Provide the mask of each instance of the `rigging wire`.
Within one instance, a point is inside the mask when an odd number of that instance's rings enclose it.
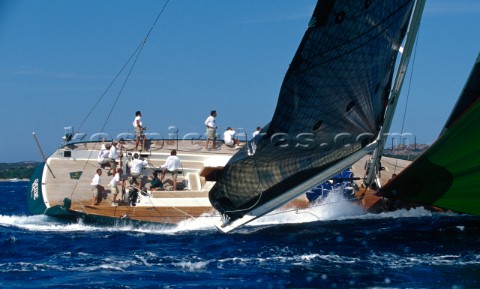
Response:
[[[104,92],[87,115],[82,121],[78,129],[82,126],[97,106],[119,77],[131,62],[131,65],[126,77],[107,116],[102,126],[101,131],[105,131],[104,130],[118,101],[135,66],[148,39],[155,26],[164,12],[166,7],[170,0],[167,0],[158,14],[155,20],[148,31],[144,38],[117,74]],[[88,157],[82,170],[84,172],[92,155],[97,143],[95,143]],[[74,193],[78,185],[79,181],[77,181],[71,193],[70,198]],[[120,153],[122,153],[122,148],[120,148]]]
[[[413,74],[415,66],[415,61],[417,52],[418,42],[420,34],[420,32],[418,32],[415,43],[414,53],[413,54],[412,67],[409,80],[408,86],[404,112],[403,114],[401,130],[400,135],[404,135],[403,134],[408,106],[409,98],[411,89],[411,85],[413,77]],[[398,159],[397,159],[394,166],[394,172],[392,173],[396,174],[397,170]]]
[[[103,98],[108,92],[123,72],[124,70],[131,61],[134,56],[135,56],[142,45],[142,42],[135,50],[117,74],[110,83],[97,101],[81,122],[76,131],[80,131],[81,128],[89,117],[93,112]]]
[[[87,115],[82,121],[78,129],[79,130],[95,109],[103,98],[111,88],[126,68],[131,63],[130,68],[113,104],[109,113],[102,127],[101,131],[103,131],[118,101],[133,70],[149,37],[154,28],[159,20],[165,9],[170,0],[167,0],[158,14],[154,22],[151,26],[149,30],[144,38],[131,55],[114,78],[110,83],[97,101]]]

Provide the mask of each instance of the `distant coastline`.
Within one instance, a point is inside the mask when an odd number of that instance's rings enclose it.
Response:
[[[0,182],[12,182],[25,181],[29,181],[31,176],[40,163],[31,161],[23,161],[25,162],[7,163],[0,163]]]
[[[414,160],[419,156],[425,152],[429,147],[429,145],[423,144],[412,144],[408,145],[398,145],[391,147],[385,148],[384,150],[384,154],[382,155],[389,157],[396,158],[413,161]]]
[[[20,179],[16,178],[12,179],[8,179],[0,178],[0,182],[13,182],[11,183],[20,182],[27,182],[31,179],[27,178],[24,178]]]

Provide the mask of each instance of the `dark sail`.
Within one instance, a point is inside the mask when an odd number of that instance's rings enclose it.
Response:
[[[479,55],[466,84],[440,136],[432,146],[396,177],[379,190],[378,194],[385,197],[429,205],[471,214],[480,215],[480,74],[480,55]]]
[[[242,217],[252,209],[277,198],[290,189],[356,152],[375,140],[382,124],[399,48],[406,32],[414,3],[414,0],[366,1],[353,0],[349,1],[319,0],[305,34],[285,76],[274,115],[269,125],[262,130],[265,134],[255,140],[253,156],[245,148],[238,152],[226,166],[221,177],[210,192],[209,198],[214,207],[232,220]]]
[[[462,92],[443,129],[442,133],[452,126],[453,123],[479,99],[480,95],[480,67],[479,69],[480,54],[476,61],[476,63]]]

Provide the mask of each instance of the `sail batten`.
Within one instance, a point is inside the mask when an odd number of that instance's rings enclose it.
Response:
[[[210,192],[210,201],[215,208],[231,220],[240,218],[251,210],[278,198],[287,191],[298,193],[294,187],[320,174],[328,168],[362,150],[376,139],[382,124],[386,103],[385,97],[390,90],[395,62],[414,4],[414,0],[370,1],[323,1],[319,0],[307,30],[291,63],[283,81],[274,115],[263,136],[255,141],[255,154],[249,155],[247,148],[243,149],[232,158],[225,168],[222,175]]]

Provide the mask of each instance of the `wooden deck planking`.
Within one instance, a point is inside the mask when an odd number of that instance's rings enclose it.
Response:
[[[73,201],[70,210],[93,215],[122,219],[129,219],[139,221],[157,222],[166,223],[177,223],[181,221],[189,219],[193,217],[198,217],[203,214],[213,212],[212,207],[193,207],[185,208],[163,207],[148,207],[126,206],[111,206],[110,202],[106,201],[102,201],[98,206],[92,206],[90,202],[86,201],[81,202]]]
[[[75,198],[80,200],[87,199],[91,200],[92,196],[91,187],[90,183],[92,178],[99,167],[96,159],[87,162],[83,160],[78,160],[66,158],[67,159],[50,159],[49,164],[55,177],[53,177],[51,173],[47,171],[45,183],[49,201],[52,206],[65,198],[74,196]],[[70,172],[79,172],[85,170],[78,181],[70,178]],[[102,176],[102,185],[106,186],[110,180],[107,180],[103,174]]]

